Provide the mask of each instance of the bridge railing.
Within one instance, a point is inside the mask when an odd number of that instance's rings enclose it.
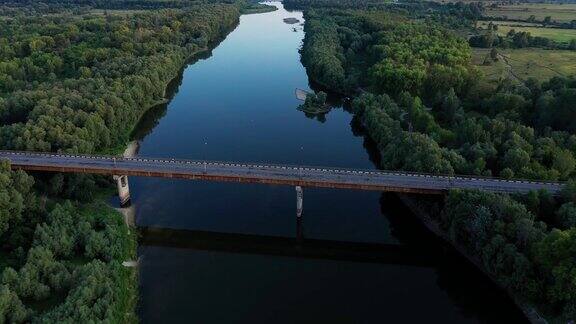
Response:
[[[395,170],[371,169],[364,169],[341,167],[331,167],[315,165],[300,165],[262,162],[236,162],[212,160],[204,160],[173,158],[154,158],[136,157],[128,158],[111,155],[101,154],[86,154],[58,153],[23,151],[12,151],[0,150],[0,160],[3,154],[14,155],[36,155],[45,157],[49,157],[99,159],[105,159],[119,161],[134,161],[160,163],[193,164],[200,165],[211,165],[236,166],[252,168],[268,168],[285,169],[305,171],[315,171],[336,172],[373,175],[403,175],[417,177],[425,177],[444,178],[454,180],[464,180],[468,179],[477,180],[487,180],[514,183],[551,184],[558,184],[562,185],[567,182],[564,181],[541,180],[522,178],[505,179],[506,178],[477,175],[448,174]]]

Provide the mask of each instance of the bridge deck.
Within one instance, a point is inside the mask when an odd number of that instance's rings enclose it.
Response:
[[[442,193],[450,189],[475,189],[501,193],[526,192],[544,189],[556,195],[565,185],[559,182],[543,182],[524,180],[509,180],[490,178],[434,175],[402,172],[367,170],[356,170],[315,167],[305,167],[282,165],[256,164],[148,158],[118,158],[107,156],[61,154],[0,151],[0,159],[6,159],[11,162],[12,168],[33,171],[62,172],[157,177],[232,182],[242,182],[330,188],[436,194]]]

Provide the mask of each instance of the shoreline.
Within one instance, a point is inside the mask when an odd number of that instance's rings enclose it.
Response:
[[[480,271],[485,275],[509,296],[517,307],[522,311],[528,321],[533,324],[538,324],[549,323],[538,311],[535,307],[528,304],[509,290],[501,286],[495,277],[486,271],[481,265],[479,260],[470,254],[461,246],[451,241],[440,227],[438,222],[426,211],[420,207],[415,199],[405,194],[396,194],[400,200],[418,219],[429,231],[447,243],[456,250],[456,252],[470,262]]]
[[[129,281],[125,283],[136,288],[135,294],[129,298],[128,302],[130,306],[127,312],[134,323],[138,322],[137,310],[140,297],[140,292],[138,291],[139,273],[139,265],[140,261],[137,250],[138,233],[136,229],[136,214],[135,205],[132,204],[126,207],[117,207],[110,202],[110,196],[103,195],[94,199],[96,203],[100,202],[118,214],[118,216],[123,218],[125,224],[128,228],[130,234],[128,238],[131,244],[135,247],[133,253],[134,260],[125,260],[122,265],[130,274],[128,275]],[[170,78],[164,83],[163,98],[162,98],[147,106],[129,131],[130,136],[130,140],[123,145],[105,150],[112,155],[120,155],[124,157],[136,157],[140,147],[140,141],[132,138],[133,133],[146,113],[154,107],[163,104],[167,104],[173,99],[167,96],[169,87],[187,67],[195,63],[194,59],[199,56],[216,48],[239,24],[239,18],[235,23],[230,26],[225,34],[212,42],[208,46],[197,49],[188,55],[183,61],[181,68]],[[110,190],[116,186],[111,184]],[[103,191],[108,190],[103,187]]]
[[[541,324],[549,322],[539,313],[537,308],[528,304],[509,290],[501,286],[495,277],[487,272],[481,265],[480,261],[472,256],[461,246],[453,242],[447,237],[445,232],[441,229],[438,222],[426,211],[421,208],[413,198],[405,194],[397,194],[400,200],[418,219],[429,231],[446,242],[462,256],[474,265],[474,267],[490,278],[491,281],[495,283],[497,287],[505,291],[506,293],[525,316],[528,321],[533,324]],[[348,96],[353,99],[357,97],[356,94],[347,94],[331,90],[331,88],[308,73],[307,67],[303,64],[309,79],[313,82],[329,91],[338,95]],[[359,93],[363,92],[359,88]],[[367,133],[366,137],[371,137]]]

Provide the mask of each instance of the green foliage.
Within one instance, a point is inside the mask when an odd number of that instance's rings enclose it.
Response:
[[[337,24],[331,19],[327,19],[323,21],[313,19],[306,17],[311,20],[305,24],[305,30],[306,34],[311,36],[305,38],[302,50],[302,60],[310,74],[314,75],[317,82],[329,87],[335,91],[340,92],[345,91],[344,87],[345,71],[343,65],[343,60],[338,38]]]
[[[477,81],[481,77],[470,64],[470,50],[467,44],[439,25],[408,21],[406,16],[378,11],[317,10],[307,12],[306,35],[302,52],[302,58],[310,77],[334,91],[354,94],[363,93],[353,104],[369,134],[378,144],[383,168],[442,173],[462,173],[513,178],[560,180],[571,179],[576,169],[576,130],[572,122],[576,97],[576,82],[572,79],[556,78],[542,84],[530,79],[525,85],[504,84],[494,91],[479,91]],[[388,94],[385,100],[371,98],[366,92]]]
[[[543,297],[558,310],[563,313],[566,320],[572,319],[576,318],[576,257],[576,227],[566,231],[554,230],[546,236],[547,237],[535,246],[535,258],[537,263],[546,275],[546,291]]]
[[[119,323],[126,322],[124,299],[129,291],[135,288],[124,285],[126,281],[123,277],[130,271],[124,268],[116,261],[108,264],[101,261],[96,260],[77,268],[72,275],[72,279],[76,284],[69,292],[64,302],[42,316],[38,322],[43,323],[69,322],[74,323],[101,322]],[[117,287],[117,283],[122,284]]]
[[[123,261],[133,258],[135,251],[135,241],[124,224],[121,216],[102,203],[88,207],[80,207],[66,200],[63,204],[57,204],[29,219],[22,215],[19,219],[11,218],[9,223],[16,228],[34,228],[30,235],[31,246],[19,244],[26,241],[14,240],[14,236],[5,235],[0,237],[0,242],[7,252],[17,259],[21,266],[2,269],[0,280],[0,320],[17,323],[31,320],[35,322],[125,322],[129,317],[126,312],[131,309],[135,292],[133,273],[119,264]],[[61,298],[53,307],[38,309],[35,305],[56,298]],[[18,193],[26,192],[30,187],[16,185]],[[18,177],[15,172],[3,171],[0,175]],[[37,200],[33,198],[28,203],[33,206]],[[22,250],[27,250],[26,254],[20,255]],[[25,214],[29,210],[25,209],[21,212]],[[33,192],[27,195],[34,196]]]
[[[448,197],[441,218],[441,222],[452,241],[466,248],[469,253],[480,260],[484,269],[498,280],[502,285],[534,303],[546,305],[545,309],[552,314],[562,314],[561,317],[567,320],[573,318],[576,295],[576,228],[565,230],[554,229],[549,232],[545,223],[535,220],[536,216],[523,205],[507,196],[471,191],[451,191]],[[522,198],[531,209],[539,209],[538,194],[534,193],[529,197]],[[556,214],[563,214],[574,207],[573,202],[562,206]]]
[[[327,95],[324,91],[320,91],[317,93],[308,93],[305,100],[303,104],[299,106],[299,109],[308,113],[313,113],[319,114],[327,112],[329,108],[328,108],[326,103]]]
[[[12,323],[21,323],[29,318],[29,312],[22,303],[18,297],[14,292],[10,290],[8,286],[4,285],[0,285],[0,322],[5,323],[5,322]]]
[[[303,61],[311,78],[333,90],[355,96],[351,106],[357,118],[378,147],[382,168],[448,174],[461,173],[518,178],[557,180],[572,179],[575,175],[576,134],[574,108],[576,83],[573,78],[555,78],[542,84],[533,80],[517,85],[505,81],[496,89],[485,91],[476,81],[482,77],[470,65],[469,47],[466,43],[436,24],[408,21],[406,16],[377,11],[343,10],[317,10],[308,12],[303,50]],[[544,307],[547,313],[566,319],[573,319],[576,308],[574,294],[576,287],[573,228],[576,224],[576,184],[571,180],[564,191],[562,199],[557,199],[543,191],[515,197],[468,191],[451,191],[439,220],[450,240],[465,248],[469,255],[476,256],[483,269],[516,295]]]
[[[576,203],[572,202],[567,202],[569,203],[564,204],[560,207],[556,213],[556,224],[562,229],[568,229],[576,227]]]
[[[237,22],[239,14],[238,5],[208,4],[195,6],[185,9],[168,9],[133,13],[129,15],[46,15],[39,17],[16,16],[8,20],[0,20],[0,44],[9,44],[7,50],[0,52],[0,88],[0,147],[9,149],[77,152],[94,152],[121,145],[126,142],[130,131],[148,107],[164,97],[165,86],[176,75],[190,55],[218,39]]]
[[[313,79],[338,92],[353,93],[360,87],[367,87],[378,93],[398,94],[404,91],[432,98],[453,89],[460,93],[469,87],[473,80],[475,71],[468,67],[471,54],[467,43],[435,24],[413,23],[396,14],[384,14],[384,12],[322,10],[307,12],[306,35],[302,52],[303,61]]]
[[[237,23],[241,9],[249,6],[245,1],[118,0],[108,1],[47,0],[43,5],[30,0],[0,7],[0,101],[0,149],[74,152],[93,152],[110,150],[125,143],[131,130],[146,110],[164,97],[165,85],[175,77],[191,55],[206,48],[223,36]],[[135,241],[119,215],[104,204],[86,205],[60,200],[58,204],[44,197],[38,198],[32,189],[34,180],[22,172],[11,172],[8,164],[0,161],[0,247],[10,262],[1,262],[0,274],[0,322],[71,323],[119,323],[132,322],[136,292],[134,272],[121,266],[121,262],[135,257]],[[89,202],[99,181],[96,177],[81,175],[69,176],[57,175],[50,178],[40,176],[37,187],[49,195]],[[93,11],[93,7],[116,9],[160,9],[144,11],[124,10],[123,14]]]
[[[413,124],[419,129],[429,132],[431,136],[440,137],[443,132],[425,113],[418,98],[413,98],[408,95],[404,95],[404,106],[397,105],[391,98],[386,95],[379,96],[370,94],[365,94],[354,100],[353,104],[354,112],[361,116],[362,123],[370,135],[376,142],[381,153],[382,167],[386,169],[400,169],[412,171],[440,173],[451,174],[463,167],[464,159],[455,152],[440,148],[436,142],[428,135],[406,130],[402,127],[409,128],[408,124]]]
[[[9,164],[5,161],[0,161],[0,237],[9,229],[11,225],[20,220],[24,211],[26,210],[26,205],[33,206],[35,198],[33,195],[31,190],[34,182],[33,178],[20,171],[11,173]]]

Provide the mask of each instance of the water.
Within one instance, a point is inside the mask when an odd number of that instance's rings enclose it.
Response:
[[[403,245],[428,258],[424,265],[400,261],[375,263],[340,260],[310,259],[222,250],[217,251],[179,246],[140,246],[140,295],[139,314],[142,322],[253,323],[300,323],[317,322],[350,323],[437,321],[442,322],[467,322],[522,321],[521,315],[508,298],[482,275],[423,229],[410,213],[391,195],[368,192],[305,188],[304,193],[304,238]],[[321,119],[308,116],[297,110],[296,88],[311,89],[298,52],[304,35],[301,26],[284,24],[283,18],[294,17],[303,22],[302,13],[284,11],[280,3],[274,3],[281,9],[271,13],[242,16],[238,27],[212,52],[186,68],[170,88],[175,93],[170,103],[153,109],[144,119],[136,134],[141,141],[140,156],[299,164],[341,167],[374,168],[372,146],[355,124],[350,113],[338,106]],[[138,226],[182,230],[192,237],[196,231],[294,237],[297,232],[295,190],[290,187],[141,178],[131,178],[131,188]]]

